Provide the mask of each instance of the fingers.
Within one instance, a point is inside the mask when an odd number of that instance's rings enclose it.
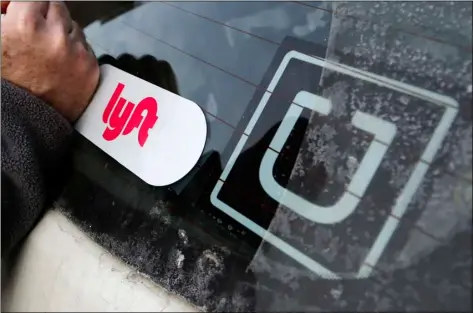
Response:
[[[71,31],[69,35],[72,41],[78,41],[85,45],[86,45],[86,41],[85,36],[82,30],[77,22],[73,21],[72,22],[72,27]]]
[[[73,23],[69,12],[66,6],[63,2],[57,1],[52,1],[46,17],[47,21],[54,27],[56,27],[62,31],[66,34],[70,33],[73,29]]]
[[[33,33],[44,25],[46,21],[45,19],[49,6],[49,1],[28,2],[10,1],[8,4],[6,12],[2,16],[1,23],[3,29],[4,25],[9,24],[15,24],[18,28],[18,26],[25,30],[29,33]],[[4,6],[2,2],[2,9]]]
[[[85,34],[84,33],[77,22],[73,21],[73,29],[71,33],[69,34],[72,48],[77,52],[80,57],[91,58],[95,60],[96,60],[96,58],[95,54],[90,46],[86,40]]]
[[[49,5],[49,1],[23,2],[16,1],[10,2],[12,1],[6,1],[5,10],[7,6],[9,10],[6,10],[6,15],[14,15],[19,18],[38,19],[44,19],[48,11]],[[2,2],[2,12],[4,7],[3,0]]]
[[[84,33],[77,22],[73,21],[73,27],[71,33],[69,34],[71,42],[73,43],[78,50],[79,51],[81,51],[94,55],[93,52],[88,44]]]

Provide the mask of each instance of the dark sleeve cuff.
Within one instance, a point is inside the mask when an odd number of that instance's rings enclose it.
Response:
[[[2,203],[1,211],[2,215],[2,253],[8,251],[22,239],[33,226],[42,211],[58,190],[59,185],[64,185],[60,178],[63,176],[67,161],[69,140],[73,131],[71,124],[49,105],[25,90],[7,81],[2,78],[1,95],[1,141],[2,189],[1,199]]]

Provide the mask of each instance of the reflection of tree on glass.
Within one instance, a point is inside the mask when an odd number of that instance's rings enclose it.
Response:
[[[109,64],[134,75],[140,78],[176,94],[179,94],[178,86],[174,71],[169,63],[163,60],[158,60],[154,57],[150,55],[145,55],[139,58],[137,58],[129,54],[122,54],[117,59],[109,55],[105,55],[99,58],[99,64]]]

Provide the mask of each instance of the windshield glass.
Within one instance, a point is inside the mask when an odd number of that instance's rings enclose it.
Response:
[[[472,57],[471,2],[148,2],[90,3],[86,10],[70,9],[85,27],[87,38],[102,64],[108,63],[198,103],[206,114],[209,131],[205,151],[195,168],[179,182],[167,187],[149,186],[78,134],[74,160],[75,172],[57,206],[100,244],[161,285],[208,311],[269,310],[458,311],[471,310],[471,275]]]

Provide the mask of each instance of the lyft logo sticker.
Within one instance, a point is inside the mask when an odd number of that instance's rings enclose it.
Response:
[[[98,89],[91,102],[75,126],[76,130],[102,150],[120,163],[147,183],[156,186],[163,186],[171,184],[182,178],[195,166],[203,151],[207,135],[207,127],[204,113],[197,104],[110,65],[101,65],[101,79]]]
[[[147,97],[142,100],[136,105],[133,103],[120,96],[125,86],[124,84],[118,83],[116,88],[111,96],[103,114],[103,122],[108,125],[103,133],[103,138],[108,141],[112,141],[121,135],[129,135],[136,127],[138,130],[138,141],[140,146],[143,147],[148,138],[148,131],[152,129],[158,119],[158,103],[153,97]]]

